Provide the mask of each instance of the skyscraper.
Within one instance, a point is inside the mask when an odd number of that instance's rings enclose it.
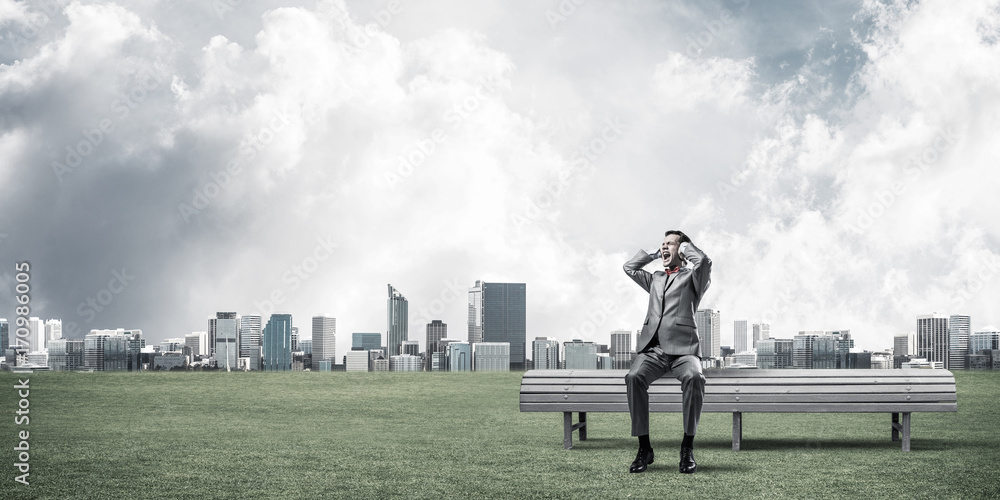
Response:
[[[208,327],[207,331],[208,343],[208,351],[209,356],[214,356],[216,348],[216,324],[217,318],[211,316],[208,320]]]
[[[893,355],[896,356],[909,356],[915,354],[915,334],[913,333],[894,334]]]
[[[627,330],[618,330],[611,332],[610,343],[610,350],[609,354],[612,362],[612,368],[617,369],[626,369],[630,368],[633,358],[633,352],[631,331]]]
[[[470,307],[474,301],[477,288],[481,290],[481,308],[482,342],[506,342],[510,344],[510,361],[512,370],[524,370],[526,357],[526,285],[522,283],[489,283],[477,281],[477,286],[470,289]],[[470,334],[473,334],[474,318],[470,318]]]
[[[721,316],[720,311],[712,309],[699,309],[695,314],[695,319],[696,325],[701,341],[705,343],[703,347],[703,352],[706,358],[717,358],[721,356],[720,350],[721,344]]]
[[[948,317],[934,313],[929,315],[921,315],[917,317],[918,324],[917,333],[917,356],[923,358],[930,362],[939,362],[943,365],[947,365],[948,351]]]
[[[113,330],[93,330],[84,337],[84,365],[96,371],[129,371],[142,369],[139,362],[139,353],[145,345],[140,330],[125,330],[120,328]]]
[[[312,369],[318,371],[320,362],[325,361],[329,361],[334,365],[336,360],[336,319],[328,315],[321,315],[312,317]]]
[[[754,323],[752,327],[753,331],[753,343],[751,347],[756,350],[758,340],[769,338],[769,324],[765,323]]]
[[[734,347],[736,353],[744,352],[748,350],[747,328],[747,320],[738,320],[734,322]]]
[[[30,317],[28,321],[28,328],[29,334],[28,338],[29,344],[27,348],[28,352],[40,352],[44,347],[44,338],[45,332],[44,323],[39,317]]]
[[[352,350],[361,350],[366,352],[377,349],[381,349],[382,344],[381,341],[382,334],[380,333],[352,332]]]
[[[778,339],[766,338],[758,340],[757,349],[757,367],[763,369],[777,369],[790,368],[794,365],[792,359],[793,353],[793,345],[794,341],[791,339]]]
[[[84,363],[84,340],[80,339],[54,339],[49,342],[49,365],[52,370],[61,371],[73,371],[79,369]]]
[[[960,315],[951,315],[948,321],[948,350],[949,348],[948,361],[944,367],[951,370],[968,368],[967,363],[967,357],[970,353],[969,350],[969,341],[971,332],[970,325],[970,316]]]
[[[400,350],[400,354],[408,354],[412,356],[419,356],[419,342],[416,340],[405,340],[401,343]]]
[[[408,340],[408,300],[389,283],[388,288],[387,311],[387,359],[392,356],[401,354],[401,345],[403,340]]]
[[[239,320],[236,312],[218,312],[215,320],[216,335],[215,352],[216,366],[222,369],[238,369],[239,347],[238,339],[239,325]]]
[[[813,331],[811,332],[801,332],[793,337],[793,357],[792,359],[794,368],[813,368],[813,346],[814,340],[820,336],[823,332],[819,331]]]
[[[555,338],[547,337],[537,337],[533,342],[533,360],[535,369],[559,369],[560,360],[559,351],[559,343]]]
[[[475,343],[483,341],[482,310],[482,282],[477,280],[474,286],[469,289],[468,312],[468,343]]]
[[[204,356],[208,356],[208,349],[207,340],[208,336],[207,332],[194,332],[185,335],[185,345],[190,348],[191,348],[193,357]]]
[[[431,365],[434,353],[443,351],[439,344],[440,340],[447,337],[447,324],[439,320],[433,320],[426,325],[426,353],[427,371],[431,371]]]
[[[9,322],[4,318],[0,318],[0,357],[4,356],[6,351],[12,343],[10,341]]]
[[[291,344],[292,318],[291,314],[272,314],[269,319],[262,333],[262,338],[264,362],[263,367],[264,371],[292,371],[292,348]]]
[[[62,338],[62,321],[58,319],[50,319],[45,322],[45,332],[43,344],[43,347],[47,347],[49,341]]]
[[[262,322],[261,316],[257,315],[245,315],[240,318],[239,341],[239,356],[243,358],[250,358],[252,352],[258,352],[255,348],[261,346]]]
[[[970,334],[970,354],[978,354],[983,350],[996,350],[1000,349],[1000,332],[993,330],[984,330]]]

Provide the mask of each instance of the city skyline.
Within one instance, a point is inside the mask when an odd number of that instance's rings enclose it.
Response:
[[[438,318],[459,331],[467,320],[467,288],[476,281],[528,283],[527,337],[552,336],[563,342],[618,329],[634,330],[643,317],[644,296],[620,268],[639,249],[655,251],[667,229],[683,229],[713,261],[713,277],[700,306],[722,311],[724,344],[736,319],[770,324],[772,337],[795,331],[850,328],[863,348],[883,348],[918,313],[964,314],[985,325],[1000,325],[1000,229],[992,214],[1000,213],[993,159],[1000,155],[997,118],[1000,53],[990,31],[1000,24],[1000,14],[988,2],[660,1],[585,2],[554,18],[550,2],[434,0],[390,6],[381,0],[248,2],[219,13],[216,2],[92,2],[14,2],[0,25],[1,180],[12,189],[0,201],[0,291],[15,288],[14,262],[30,262],[31,315],[63,320],[64,336],[78,339],[94,328],[142,328],[154,341],[206,330],[205,317],[222,310],[268,317],[279,310],[304,319],[324,311],[338,318],[338,332],[384,331],[383,285],[392,282],[410,301],[411,338],[424,339],[423,325]],[[0,315],[14,319],[14,293],[0,293]],[[336,352],[344,352],[349,342],[339,335]]]

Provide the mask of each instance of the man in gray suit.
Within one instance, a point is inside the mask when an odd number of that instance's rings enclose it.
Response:
[[[693,454],[693,440],[703,405],[705,380],[701,368],[701,345],[694,318],[701,299],[710,284],[711,261],[682,231],[672,230],[666,232],[661,248],[653,255],[641,250],[623,266],[625,273],[649,293],[647,316],[636,345],[637,356],[625,378],[632,425],[631,434],[639,438],[639,452],[630,467],[632,473],[643,473],[653,461],[654,455],[649,439],[649,385],[669,372],[681,382],[682,390],[684,437],[682,441],[679,468],[681,473],[694,473],[697,467]],[[659,258],[665,269],[651,274],[641,268]]]

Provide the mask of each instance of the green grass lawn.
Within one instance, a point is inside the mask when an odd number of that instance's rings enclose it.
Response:
[[[653,414],[652,425],[656,461],[645,475],[626,472],[636,448],[625,413],[589,413],[589,440],[562,450],[562,414],[518,412],[520,373],[41,373],[30,376],[30,486],[16,484],[13,447],[17,445],[14,412],[17,408],[16,374],[0,373],[0,404],[5,415],[0,431],[4,459],[0,498],[375,498],[396,497],[419,498],[647,498],[677,496],[685,498],[1000,498],[1000,372],[956,372],[959,413],[917,413],[912,418],[912,451],[904,454],[890,438],[889,414],[745,414],[743,451],[731,452],[731,414],[703,414],[696,445],[699,472],[688,477],[677,472],[681,414]]]

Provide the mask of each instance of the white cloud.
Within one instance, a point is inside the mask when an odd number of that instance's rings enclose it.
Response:
[[[690,110],[702,105],[707,104],[725,111],[743,103],[746,99],[753,73],[754,62],[752,58],[736,60],[715,57],[708,59],[693,59],[680,53],[673,53],[667,60],[657,66],[652,79],[659,94],[659,104],[665,110]]]

